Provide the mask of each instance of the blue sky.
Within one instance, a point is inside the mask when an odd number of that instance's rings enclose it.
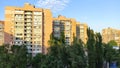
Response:
[[[88,24],[90,27],[91,28],[95,30],[96,31],[100,31],[104,28],[111,27],[115,28],[120,29],[120,0],[6,0],[8,1],[4,0],[1,0],[0,5],[0,20],[4,20],[4,10],[5,6],[20,6],[22,7],[26,1],[27,2],[28,2],[32,4],[36,5],[36,7],[51,8],[51,9],[53,12],[53,16],[56,17],[59,15],[63,15],[67,17],[74,18],[78,21],[80,22],[84,22]],[[44,4],[46,5],[43,5]],[[58,10],[59,9],[61,10]]]

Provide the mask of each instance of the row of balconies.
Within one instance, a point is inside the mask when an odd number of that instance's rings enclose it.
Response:
[[[31,12],[25,12],[26,15],[31,15],[33,13]]]
[[[15,21],[18,22],[37,22],[37,24],[41,24],[42,22],[43,21],[39,19],[39,20],[26,19],[22,18],[16,18]]]

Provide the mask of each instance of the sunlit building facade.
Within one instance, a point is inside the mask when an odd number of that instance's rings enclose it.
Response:
[[[73,40],[73,36],[76,36],[76,20],[71,18],[67,18],[63,16],[59,15],[58,18],[53,18],[53,33],[55,37],[59,38],[62,32],[64,32],[65,38],[65,42],[67,45],[71,45]]]
[[[52,32],[52,14],[50,10],[46,9],[38,8],[34,8],[36,7],[28,3],[26,3],[25,2],[24,7],[17,7],[7,6],[5,9],[5,43],[7,43],[13,45],[23,45],[21,44],[27,45],[28,51],[28,52],[34,54],[32,55],[36,55],[38,53],[45,53],[47,48],[48,46],[49,48],[48,41],[50,39],[50,35]]]
[[[88,25],[84,23],[80,23],[78,22],[76,27],[76,31],[77,33],[76,34],[78,39],[81,39],[84,43],[85,45],[87,42],[87,31]]]
[[[114,40],[118,43],[116,44],[120,46],[120,30],[108,27],[108,28],[103,29],[102,32],[102,38],[104,43],[108,43],[109,41]]]

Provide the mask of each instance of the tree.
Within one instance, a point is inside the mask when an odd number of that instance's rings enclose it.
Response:
[[[72,45],[70,46],[71,45],[66,45],[65,43],[65,39],[64,32],[62,32],[60,36],[60,38],[57,38],[53,36],[55,35],[51,34],[49,42],[50,46],[51,45],[48,50],[48,52],[45,59],[42,64],[41,67],[46,68],[80,68],[78,67],[82,68],[86,67],[86,58],[83,46],[83,42],[74,37],[74,40]],[[48,66],[45,66],[46,65]]]
[[[10,47],[10,45],[6,44],[8,45],[4,44],[6,45],[0,47],[0,54],[1,52],[0,57],[0,68],[26,68],[27,62],[27,50],[26,46],[22,45],[21,46],[13,45]]]
[[[96,60],[96,68],[102,68],[103,66],[103,61],[104,57],[103,56],[104,54],[102,42],[102,38],[100,33],[96,33],[96,41],[95,48],[96,52],[95,50],[96,54],[96,57],[95,55],[96,59],[95,62]]]
[[[118,68],[120,68],[120,46],[118,52],[117,50],[117,55],[116,59]]]
[[[55,67],[60,68],[62,68],[67,65],[63,64],[65,60],[64,57],[66,57],[65,52],[65,48],[66,50],[65,45],[66,47],[65,43],[65,39],[64,32],[62,32],[60,36],[60,38],[55,37],[53,36],[55,35],[51,34],[49,42],[50,46],[48,49],[48,53],[46,59],[47,60],[52,60],[50,61],[44,61],[44,64],[42,66],[45,67],[44,65],[48,64],[46,65],[48,65],[48,68],[55,68],[53,67],[57,68]],[[52,63],[50,64],[47,63]],[[63,59],[64,59],[64,60],[63,61]]]
[[[71,50],[69,51],[70,53],[70,60],[68,61],[72,62],[70,64],[70,68],[85,68],[87,65],[86,61],[86,57],[85,52],[83,46],[83,42],[79,39],[78,39],[75,37],[74,36],[73,45],[69,47],[71,47]]]
[[[48,42],[50,46],[55,45],[57,43],[57,39],[54,37],[53,33],[51,33],[50,38],[50,40]]]
[[[88,58],[88,64],[89,68],[95,68],[95,64],[96,66],[95,61],[95,38],[94,31],[89,28],[87,29],[87,33],[88,39],[87,44]]]
[[[113,49],[113,46],[112,46],[108,44],[104,44],[104,61],[105,61],[110,64],[111,63],[115,61],[117,61],[118,58],[117,58],[119,54],[118,55],[118,50]]]
[[[117,46],[117,42],[114,40],[112,40],[107,43],[112,46]]]
[[[11,47],[12,55],[12,59],[13,57],[12,63],[13,61],[13,67],[21,68],[25,68],[27,64],[27,49],[25,45],[17,46],[19,45],[14,45]],[[18,61],[18,59],[19,59],[19,60]]]
[[[60,37],[60,43],[65,44],[65,38],[64,31],[62,31]]]
[[[9,52],[10,47],[9,46],[8,44],[4,44],[3,46],[0,46],[0,68],[11,68],[12,64],[11,66],[11,56],[12,56]]]
[[[33,68],[40,68],[45,60],[46,56],[42,54],[38,54],[34,57],[33,58],[31,62]]]

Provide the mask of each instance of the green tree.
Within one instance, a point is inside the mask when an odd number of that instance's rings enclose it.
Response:
[[[118,50],[112,48],[114,47],[108,44],[104,44],[104,60],[108,63],[110,64],[111,63],[114,61],[117,61],[118,54]]]
[[[82,41],[77,39],[78,38],[74,38],[73,44],[70,46],[71,45],[66,45],[65,42],[65,37],[63,32],[60,37],[61,38],[57,38],[53,36],[55,35],[51,34],[49,42],[50,46],[51,45],[48,49],[48,53],[46,55],[40,54],[39,54],[34,57],[33,56],[32,64],[34,68],[85,68],[87,64],[86,61],[86,57],[85,52],[83,47],[83,43]]]
[[[70,68],[86,68],[87,64],[86,61],[86,57],[85,52],[83,46],[83,42],[75,37],[74,36],[73,45],[69,47],[72,49],[69,50],[70,56],[70,60],[68,61],[72,62],[70,64]]]
[[[119,49],[117,52],[117,58],[116,56],[117,64],[118,68],[120,68],[120,46]]]
[[[8,44],[4,44],[3,46],[0,46],[0,68],[11,68],[12,64],[11,66],[11,57],[12,55],[8,52],[10,52],[10,48]]]
[[[65,36],[63,31],[62,30],[60,37],[60,43],[65,44]]]
[[[114,40],[112,40],[107,43],[112,46],[117,46],[117,42]]]
[[[40,53],[41,54],[38,54],[34,57],[33,58],[31,62],[33,68],[41,68],[42,65],[45,60],[46,56]]]
[[[13,65],[13,67],[20,68],[25,68],[27,64],[27,49],[25,45],[17,46],[19,45],[13,45],[11,48],[12,53],[12,57],[13,61],[12,59]]]
[[[65,64],[62,64],[65,62],[62,62],[66,60],[63,58],[67,55],[63,55],[65,54],[65,45],[66,47],[65,43],[65,39],[64,32],[62,32],[60,36],[60,38],[57,38],[53,36],[55,35],[51,34],[49,42],[50,46],[51,45],[49,49],[48,50],[48,54],[46,58],[46,60],[52,60],[50,61],[44,61],[45,64],[41,65],[45,67],[46,63],[48,67],[49,68],[54,68],[52,67],[57,68],[64,68]],[[47,63],[52,63],[50,64]],[[63,59],[64,59],[64,60],[63,61]]]
[[[102,38],[100,33],[96,33],[96,42],[95,46],[96,50],[95,48],[96,52],[95,50],[96,54],[96,57],[95,55],[96,59],[96,61],[95,59],[96,63],[96,68],[102,68],[103,66],[104,53],[103,48],[102,42]]]
[[[27,62],[27,50],[25,46],[21,45],[22,46],[12,45],[13,46],[6,44],[8,45],[4,44],[6,45],[0,47],[0,68],[26,68]]]
[[[50,37],[50,41],[49,39],[48,44],[51,46],[57,44],[57,38],[56,40],[53,34],[54,33],[51,33]]]
[[[89,68],[95,68],[95,64],[96,66],[95,61],[95,38],[94,31],[89,28],[88,27],[87,32],[88,39],[87,43],[88,57],[88,64]]]

